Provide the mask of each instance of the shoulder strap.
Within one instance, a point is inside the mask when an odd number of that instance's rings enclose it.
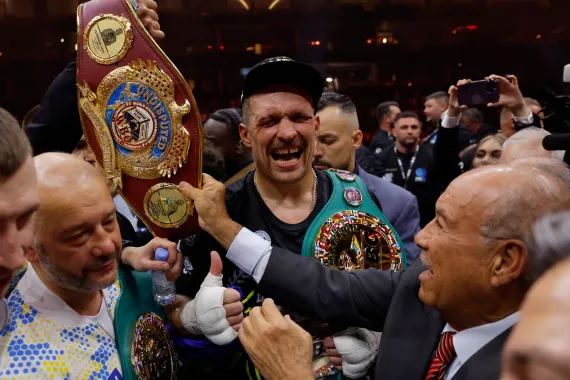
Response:
[[[114,326],[118,351],[122,369],[123,379],[128,380],[135,380],[139,379],[135,371],[133,363],[133,341],[137,332],[135,331],[140,317],[144,314],[149,313],[154,313],[153,318],[159,317],[159,323],[166,320],[163,309],[154,301],[152,285],[151,274],[147,272],[139,272],[121,267],[119,271],[119,279],[121,287],[121,294],[115,308]],[[171,342],[171,338],[166,330],[166,336],[162,336],[155,340],[155,344],[160,344],[162,342]],[[164,329],[153,330],[153,333],[163,333],[166,328],[164,325]],[[170,348],[170,357],[174,365],[172,355],[172,349]],[[158,349],[163,349],[163,347],[155,347]],[[167,343],[170,347],[172,343]]]

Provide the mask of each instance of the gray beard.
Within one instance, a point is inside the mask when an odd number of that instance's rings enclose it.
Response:
[[[79,276],[70,274],[61,270],[55,263],[54,261],[50,259],[41,245],[38,245],[39,261],[45,275],[49,281],[64,289],[65,289],[77,292],[90,293],[104,289],[112,285],[117,280],[115,278],[105,282],[98,282],[96,283],[88,281],[88,272],[84,271]],[[114,258],[119,257],[115,253]]]

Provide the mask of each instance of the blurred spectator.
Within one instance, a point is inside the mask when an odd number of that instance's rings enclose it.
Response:
[[[543,148],[542,144],[543,138],[551,134],[543,129],[533,127],[529,127],[518,132],[506,140],[503,146],[503,150],[501,158],[501,163],[509,163],[515,160],[523,158],[538,157],[554,158],[562,161],[564,158],[565,151],[548,151]]]
[[[472,168],[476,169],[482,166],[498,164],[501,157],[503,144],[504,144],[506,140],[505,137],[500,134],[485,136],[478,144],[474,150],[475,154],[472,160]]]
[[[449,108],[450,100],[449,95],[441,90],[426,97],[424,112],[428,126],[428,131],[432,131],[423,139],[423,144],[426,144],[433,148],[435,146],[438,136],[439,127],[444,113]],[[458,154],[470,146],[477,142],[475,134],[468,130],[468,129],[461,125],[459,129],[459,133],[457,138],[458,150]]]
[[[469,131],[475,135],[477,142],[479,142],[485,137],[497,133],[498,129],[486,123],[485,122],[483,114],[479,109],[475,108],[469,108],[463,112],[461,118],[461,124],[466,127]]]
[[[395,144],[379,153],[379,158],[386,172],[383,178],[409,191],[417,196],[421,220],[420,225],[424,226],[430,221],[434,213],[435,200],[428,184],[434,164],[434,158],[432,150],[428,145],[419,144],[422,124],[417,114],[407,111],[396,116],[393,132]]]
[[[539,118],[540,116],[540,124],[543,129],[544,127],[544,123],[542,119],[544,116],[544,112],[542,112],[543,107],[542,106],[537,100],[529,97],[525,97],[524,99],[526,104],[533,114],[538,116]]]
[[[388,101],[379,104],[376,108],[376,116],[379,128],[379,131],[374,136],[370,144],[370,150],[376,154],[378,154],[385,148],[393,144],[392,130],[395,119],[401,112],[401,110],[398,102],[392,101]]]
[[[239,133],[239,127],[242,122],[239,109],[231,108],[219,110],[211,114],[209,118],[204,124],[203,128],[204,132],[204,155],[207,157],[214,157],[222,155],[224,163],[223,167],[224,173],[220,178],[220,167],[218,163],[211,167],[212,162],[204,161],[205,167],[204,171],[221,181],[226,181],[244,169],[250,167],[244,174],[253,169],[253,162],[251,150],[245,146],[241,140]]]
[[[570,300],[567,295],[570,284],[570,260],[566,259],[541,276],[546,269],[570,256],[570,212],[566,211],[543,217],[534,227],[531,242],[535,256],[529,257],[545,263],[538,267],[539,271],[526,274],[533,279],[540,277],[527,294],[523,303],[519,320],[506,344],[503,356],[502,380],[545,379],[567,379],[570,372],[570,330],[567,323],[570,312]]]

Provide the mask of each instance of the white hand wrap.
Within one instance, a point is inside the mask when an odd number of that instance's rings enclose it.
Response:
[[[237,339],[237,333],[229,324],[226,319],[226,313],[223,304],[224,293],[226,289],[223,285],[222,280],[222,276],[215,276],[209,273],[203,282],[199,291],[194,299],[185,306],[181,314],[181,323],[187,331],[194,335],[198,335],[202,334],[211,341],[218,345],[226,345]]]
[[[350,328],[342,332],[333,335],[333,339],[337,350],[343,359],[342,365],[344,375],[349,378],[353,379],[365,376],[368,370],[375,360],[379,345],[381,333],[376,332],[372,332],[366,329],[360,328]]]

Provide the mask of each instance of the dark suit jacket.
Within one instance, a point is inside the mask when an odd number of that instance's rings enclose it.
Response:
[[[420,231],[420,216],[416,197],[408,191],[385,180],[374,175],[370,174],[361,167],[357,167],[355,172],[363,181],[369,192],[375,195],[382,207],[382,211],[399,235],[405,247],[407,255],[407,261],[409,266],[419,255],[420,249],[414,242],[415,235]]]
[[[375,378],[379,380],[424,380],[432,358],[438,344],[445,322],[436,310],[425,305],[417,298],[420,286],[418,276],[425,268],[419,259],[405,272],[390,272],[371,269],[351,272],[341,271],[326,267],[316,260],[299,256],[287,251],[274,247],[259,287],[260,293],[267,297],[273,297],[279,305],[293,308],[300,313],[323,321],[366,328],[383,332],[376,363]],[[452,380],[497,380],[500,372],[500,354],[509,332],[508,330],[485,346],[463,364]]]
[[[385,171],[380,160],[377,155],[373,154],[369,149],[362,145],[355,151],[355,156],[356,164],[363,168],[369,173],[375,176],[382,177]]]

